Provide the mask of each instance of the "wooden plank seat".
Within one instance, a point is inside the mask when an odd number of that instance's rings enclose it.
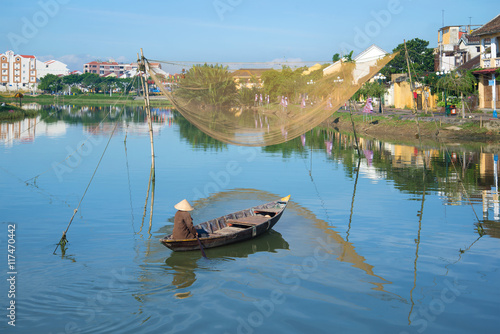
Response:
[[[228,219],[226,222],[229,224],[245,225],[252,226],[261,224],[265,222],[270,219],[269,217],[259,216],[247,216],[249,217],[244,217],[236,219]]]
[[[257,213],[277,213],[282,210],[281,209],[275,208],[268,208],[264,209],[254,209],[254,212]]]

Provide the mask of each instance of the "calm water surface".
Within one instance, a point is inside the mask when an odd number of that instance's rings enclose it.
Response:
[[[0,215],[3,259],[0,289],[2,308],[1,333],[370,333],[497,333],[499,325],[500,287],[500,222],[498,198],[498,165],[494,147],[412,147],[362,139],[360,159],[350,137],[318,129],[283,145],[264,148],[243,148],[222,144],[200,133],[176,113],[158,109],[155,122],[156,180],[153,193],[148,188],[151,158],[147,129],[141,109],[126,109],[126,117],[119,117],[121,110],[109,107],[46,107],[40,119],[0,125]],[[186,197],[196,208],[192,215],[196,223],[288,195],[293,196],[281,220],[269,234],[243,243],[207,250],[208,261],[198,252],[173,253],[158,241],[173,229],[174,204]],[[7,239],[9,223],[16,225],[16,327],[8,326]],[[116,123],[117,128],[93,181],[68,232],[69,245],[52,253],[84,192]],[[111,109],[111,116],[103,124],[97,124]]]

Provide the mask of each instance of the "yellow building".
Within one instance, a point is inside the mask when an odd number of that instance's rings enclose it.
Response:
[[[240,69],[233,72],[232,75],[238,89],[243,87],[250,88],[256,87],[257,88],[262,88],[262,82],[260,78],[264,72],[271,69],[266,69]]]
[[[407,80],[407,74],[392,74],[391,80],[393,83],[393,91],[394,107],[397,109],[413,109],[415,94],[416,92],[416,106],[417,110],[427,111],[432,109],[436,109],[436,96],[431,94],[429,87],[426,87],[419,84],[415,84],[416,88],[412,91],[410,87],[410,84]]]

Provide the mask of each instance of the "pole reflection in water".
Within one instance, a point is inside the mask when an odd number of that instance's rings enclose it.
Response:
[[[351,202],[350,214],[349,219],[348,228],[346,232],[346,240],[348,243],[349,239],[349,235],[351,227],[352,218],[353,214],[354,203],[357,185],[359,176],[359,172],[361,160],[361,157],[359,157],[356,169],[356,176],[354,185],[353,194]]]
[[[147,207],[150,193],[151,193],[150,214],[148,232],[148,239],[150,239],[152,235],[151,233],[152,225],[152,221],[154,202],[155,183],[154,174],[154,168],[155,167],[151,166],[149,179],[148,186],[147,194],[145,202],[143,215],[140,229],[138,233],[139,234],[141,233],[144,226],[144,221],[147,214]]]
[[[130,173],[128,157],[126,141],[128,132],[126,132],[124,142],[124,147],[126,163],[127,172],[127,176],[129,193],[130,208],[131,212],[131,217],[132,229],[135,235],[134,216],[132,198],[132,194],[130,178]]]
[[[413,286],[410,292],[411,307],[408,316],[408,324],[411,325],[411,317],[413,310],[415,304],[413,298],[413,292],[416,287],[417,277],[417,263],[418,259],[421,236],[422,222],[426,190],[425,185],[425,169],[424,167],[423,182],[423,187],[422,194],[421,207],[417,217],[419,217],[418,226],[417,238],[415,239],[416,247],[415,252],[414,269]]]

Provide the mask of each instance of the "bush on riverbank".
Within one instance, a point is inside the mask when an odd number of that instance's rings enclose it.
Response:
[[[31,110],[25,110],[16,106],[15,106],[7,104],[4,106],[0,106],[0,121],[12,121],[22,119],[26,117],[33,117],[37,115],[37,111]]]

